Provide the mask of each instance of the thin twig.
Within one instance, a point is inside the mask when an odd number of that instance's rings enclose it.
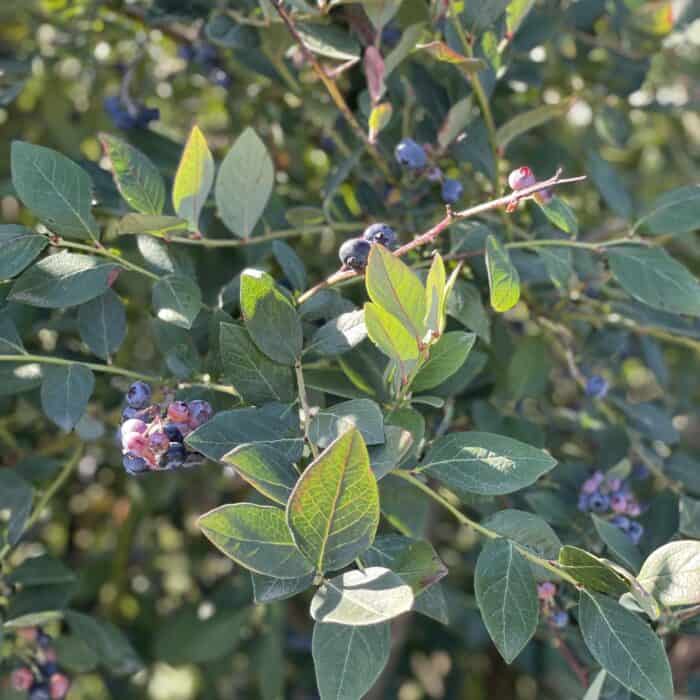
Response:
[[[310,438],[309,433],[311,421],[311,415],[301,362],[297,361],[295,364],[295,371],[297,380],[298,390],[302,411],[304,438],[310,449],[315,460],[319,455],[317,447]]]
[[[370,155],[388,180],[393,180],[389,167],[374,144],[371,143],[367,134],[357,120],[335,82],[328,74],[323,66],[313,53],[305,44],[296,27],[295,21],[282,5],[281,0],[272,0],[272,4],[311,67],[323,84],[336,106],[358,137],[365,145]]]
[[[430,229],[394,251],[395,256],[400,257],[417,248],[431,243],[452,224],[458,221],[474,217],[488,211],[513,204],[532,197],[536,193],[559,185],[579,182],[585,180],[587,176],[580,176],[569,178],[561,178],[562,169],[559,169],[552,177],[521,190],[515,191],[509,194],[474,206],[459,212],[453,212],[448,208],[446,216]],[[362,275],[362,271],[350,270],[341,268],[326,279],[305,292],[299,299],[300,304],[323,289]]]
[[[553,645],[561,654],[567,664],[576,676],[579,682],[583,688],[587,688],[589,684],[589,678],[588,673],[576,657],[573,652],[564,639],[557,634],[553,640]]]

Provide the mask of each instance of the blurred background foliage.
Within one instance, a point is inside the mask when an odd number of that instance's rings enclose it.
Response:
[[[185,0],[2,0],[0,14],[0,221],[13,224],[26,217],[13,193],[9,175],[9,143],[15,138],[55,148],[88,167],[95,183],[99,216],[111,226],[127,211],[103,166],[98,132],[117,132],[103,106],[105,98],[121,93],[127,73],[131,100],[160,110],[160,120],[125,134],[171,181],[188,131],[195,122],[204,130],[218,160],[247,125],[254,126],[273,156],[278,180],[258,233],[296,227],[300,216],[334,222],[391,220],[407,239],[440,215],[439,194],[408,184],[399,195],[369,158],[359,161],[357,140],[279,22],[267,23],[266,2]],[[75,574],[12,597],[10,617],[66,604],[118,626],[134,648],[111,659],[73,631],[58,640],[60,659],[75,677],[74,699],[317,698],[310,654],[311,626],[303,599],[254,607],[249,576],[213,550],[194,526],[197,515],[221,503],[238,500],[249,487],[219,465],[135,481],[124,476],[113,437],[127,382],[102,380],[77,433],[88,444],[76,476],[51,505],[51,515],[13,555],[15,563],[42,552],[62,560]],[[475,53],[489,62],[482,78],[497,126],[517,114],[546,105],[556,110],[556,118],[524,133],[494,157],[479,113],[443,155],[444,170],[464,183],[466,204],[486,200],[512,167],[527,163],[543,178],[562,165],[568,174],[588,173],[590,181],[564,193],[587,240],[624,233],[649,201],[668,189],[697,182],[700,163],[700,6],[695,2],[643,2],[639,0],[537,0],[505,49],[497,50],[507,31],[503,20],[478,35]],[[554,487],[504,501],[532,508],[588,546],[597,546],[571,504],[587,467],[609,468],[625,456],[627,442],[582,400],[561,356],[569,341],[555,327],[546,345],[540,336],[523,340],[530,318],[515,314],[486,321],[492,343],[479,347],[480,366],[451,405],[454,425],[495,428],[559,450],[572,462]],[[414,503],[397,503],[426,529],[451,571],[445,587],[450,610],[449,628],[427,619],[407,618],[397,624],[397,652],[375,698],[574,698],[582,692],[560,654],[546,639],[535,641],[512,667],[506,667],[491,647],[470,593],[475,554],[473,534]],[[606,376],[632,404],[657,401],[665,418],[643,425],[664,459],[671,454],[661,423],[674,432],[673,477],[688,480],[700,466],[697,356],[690,348],[612,325],[580,334],[583,366]],[[416,51],[387,80],[387,94],[395,112],[377,145],[387,158],[402,135],[433,144],[452,106],[471,94],[470,82],[455,68]],[[62,434],[41,416],[37,390],[15,396],[7,383],[0,387],[0,465],[13,466],[28,481],[41,484],[55,475],[76,437]],[[247,265],[264,263],[279,273],[267,244],[215,251],[185,245],[170,252],[175,265],[198,270],[206,302],[232,310],[237,274]],[[164,350],[154,343],[144,281],[122,275],[117,289],[127,304],[129,334],[114,361],[131,369],[159,368]],[[74,313],[57,314],[14,305],[13,316],[31,350],[66,355],[82,354]],[[457,48],[453,27],[440,16],[440,2],[405,0],[382,36],[385,55],[417,23]],[[336,249],[348,229],[340,223],[290,240],[313,281],[337,268]],[[334,26],[357,51],[372,30],[360,3],[339,3],[319,21]],[[669,491],[652,492],[644,550],[666,541],[678,505]],[[349,106],[366,122],[369,104],[361,62],[337,78]],[[582,259],[569,295],[587,295],[591,314],[606,278]],[[670,251],[696,273],[700,272],[700,244],[693,233],[673,239]],[[552,229],[539,213],[529,209],[516,214],[517,225],[543,236]],[[484,241],[476,225],[454,227],[452,249]],[[556,323],[573,323],[565,307],[558,317],[556,296],[542,296],[539,312]],[[541,263],[523,253],[521,277],[535,285],[547,278]],[[700,657],[694,650],[676,670],[700,696],[700,676],[686,660]],[[203,236],[228,237],[212,207],[204,214]],[[206,42],[215,48],[212,60],[198,63],[186,49]],[[192,330],[203,363],[209,331],[206,319]],[[233,404],[225,395],[204,392],[220,410]],[[135,236],[118,243],[125,253],[139,255]],[[646,324],[649,312],[630,304],[628,314]],[[484,271],[474,262],[474,280],[485,290]],[[479,27],[478,3],[466,3],[476,15],[471,26]],[[427,410],[427,419],[439,424],[442,412]],[[618,686],[604,697],[629,698]],[[697,339],[699,329],[685,325],[682,332]],[[474,511],[488,512],[491,506],[475,501]]]

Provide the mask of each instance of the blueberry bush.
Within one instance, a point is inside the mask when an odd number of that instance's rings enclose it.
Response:
[[[0,12],[0,699],[58,700],[235,698],[344,700],[437,698],[608,699],[700,697],[700,239],[699,10],[689,1],[588,0],[3,0]]]

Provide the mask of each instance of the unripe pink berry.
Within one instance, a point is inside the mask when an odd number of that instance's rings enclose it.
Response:
[[[137,456],[141,456],[148,443],[148,439],[144,434],[132,432],[122,435],[122,446],[125,452],[129,452]]]
[[[145,433],[148,427],[146,423],[137,418],[133,418],[124,422],[121,427],[122,435],[126,435],[130,433]]]
[[[186,423],[189,418],[189,409],[186,403],[181,401],[174,401],[168,406],[167,413],[168,417],[174,422],[179,423],[181,422]]]
[[[51,675],[49,681],[50,695],[52,700],[62,700],[66,695],[70,687],[70,681],[67,676],[61,673],[55,673]]]
[[[641,510],[640,506],[636,501],[632,501],[627,503],[627,511],[626,509],[627,514],[633,517],[637,517],[641,514]]]
[[[508,183],[512,190],[517,191],[531,186],[536,183],[536,179],[531,169],[527,165],[514,170],[509,174]]]
[[[28,690],[34,682],[34,676],[29,668],[19,668],[12,672],[11,677],[12,688],[18,691]]]
[[[538,598],[543,601],[550,600],[553,598],[556,592],[556,585],[551,582],[548,581],[538,584],[537,588]]]
[[[165,452],[168,448],[169,444],[169,437],[163,432],[160,431],[149,434],[148,438],[148,444],[150,449],[157,453]]]
[[[611,498],[610,505],[611,503],[611,509],[616,513],[620,514],[626,512],[628,507],[628,503],[626,497],[623,495],[614,494]]]

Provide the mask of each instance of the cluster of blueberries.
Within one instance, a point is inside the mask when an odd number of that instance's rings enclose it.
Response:
[[[569,615],[567,611],[562,608],[555,599],[557,588],[555,584],[549,581],[546,581],[538,584],[537,589],[538,596],[543,615],[547,621],[552,627],[559,628],[563,628],[567,626],[569,622]]]
[[[366,266],[372,245],[379,244],[390,250],[397,248],[398,240],[396,232],[388,225],[384,223],[375,223],[366,228],[361,237],[346,240],[339,249],[339,258],[344,267],[359,271],[363,270]]]
[[[209,43],[200,41],[195,43],[182,45],[178,50],[178,56],[189,63],[194,63],[201,68],[204,74],[211,83],[218,86],[226,88],[230,87],[232,80],[231,76],[225,71],[219,58],[217,49]]]
[[[436,167],[428,168],[428,155],[425,148],[412,139],[404,137],[395,148],[395,158],[401,166],[411,171],[420,172],[425,172],[428,181],[441,183],[441,193],[443,201],[447,204],[454,204],[463,196],[463,186],[458,180],[444,177],[440,168]]]
[[[109,115],[116,127],[123,130],[127,130],[137,128],[147,128],[150,123],[159,119],[160,113],[157,108],[150,108],[142,104],[123,99],[119,94],[105,98],[104,103],[105,112]]]
[[[70,687],[70,681],[68,677],[58,666],[56,652],[52,645],[52,638],[39,627],[28,627],[18,630],[18,637],[30,644],[35,645],[35,665],[33,669],[28,666],[23,666],[14,670],[11,675],[11,685],[15,691],[28,691],[28,700],[62,700],[67,694]]]
[[[607,477],[599,470],[593,473],[582,485],[579,494],[578,509],[583,512],[592,512],[598,514],[614,514],[609,521],[621,530],[635,544],[639,543],[644,531],[642,525],[633,519],[641,515],[642,510],[638,501],[632,492],[626,480],[615,477]]]
[[[197,466],[204,461],[199,453],[188,450],[184,443],[185,436],[208,421],[213,415],[212,406],[205,400],[179,401],[170,401],[162,405],[151,402],[152,394],[151,387],[143,381],[136,381],[128,390],[119,433],[123,454],[123,465],[128,474],[135,475],[150,471],[172,470]]]

